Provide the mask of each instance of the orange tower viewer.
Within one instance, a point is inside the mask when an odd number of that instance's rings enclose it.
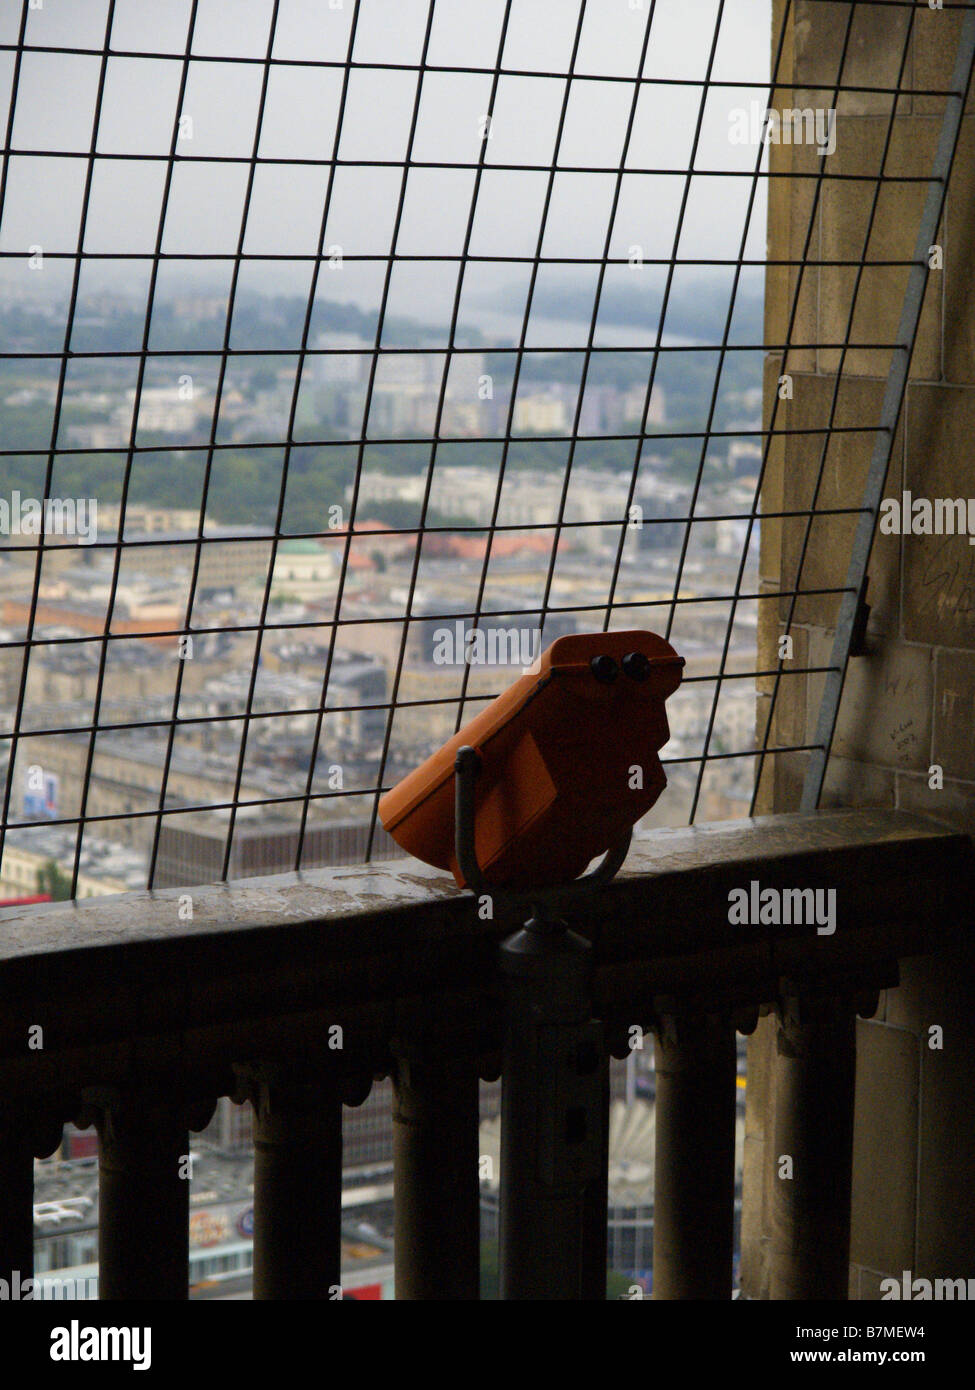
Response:
[[[646,630],[572,635],[555,640],[530,670],[416,770],[380,799],[381,823],[401,847],[425,862],[451,871],[460,886],[465,886],[454,848],[454,759],[459,748],[472,745],[481,757],[475,797],[475,852],[485,883],[517,890],[564,883],[579,876],[592,860],[608,851],[653,805],[667,782],[658,754],[670,736],[664,702],[679,686],[684,661],[664,639]]]

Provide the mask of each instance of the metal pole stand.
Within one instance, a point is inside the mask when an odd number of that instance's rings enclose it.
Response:
[[[474,791],[480,760],[474,748],[459,749],[455,764],[455,840],[457,859],[467,883],[478,895],[489,894],[499,906],[530,908],[528,921],[501,944],[501,963],[506,982],[506,1015],[503,1057],[500,1198],[500,1295],[502,1299],[604,1300],[606,1295],[606,1217],[607,1207],[608,1065],[602,1026],[591,1013],[592,947],[568,926],[574,900],[612,879],[629,850],[630,833],[607,854],[597,869],[571,884],[515,893],[486,886],[474,852]]]

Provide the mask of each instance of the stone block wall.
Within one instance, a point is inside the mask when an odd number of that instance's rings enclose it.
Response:
[[[881,1278],[909,1270],[917,1278],[975,1278],[975,1245],[969,1213],[975,1182],[975,975],[971,957],[954,959],[941,949],[933,957],[903,962],[900,987],[885,992],[875,1018],[859,1021],[850,1297],[878,1298]],[[869,567],[867,652],[851,660],[822,804],[898,807],[933,815],[971,833],[975,827],[975,548],[966,535],[877,535]],[[907,268],[887,265],[864,271],[851,315],[855,267],[808,264],[793,315],[798,268],[770,266],[767,278],[765,411],[777,430],[838,431],[830,439],[817,498],[824,433],[778,436],[770,449],[762,499],[765,511],[858,507],[874,440],[872,431],[853,432],[878,420],[890,355],[903,300]],[[905,404],[894,444],[887,496],[975,498],[975,94],[970,93],[940,233],[945,265],[930,274]],[[814,214],[814,178],[770,180],[768,258],[860,261],[866,237],[868,259],[910,259],[925,189],[918,183],[878,184],[875,178],[825,180]],[[950,80],[960,24],[958,13],[916,8],[907,50],[909,11],[860,5],[850,32],[843,82],[870,87],[945,88]],[[836,151],[826,162],[830,174],[879,173],[886,145],[886,174],[928,176],[941,125],[945,99],[934,94],[900,97],[890,133],[890,96],[876,92],[844,92],[836,103]],[[774,668],[787,622],[794,648],[778,693],[769,737],[773,745],[813,741],[823,675],[787,673],[829,662],[838,596],[822,593],[761,603],[759,667]],[[749,1047],[742,1283],[748,1297],[767,1297],[768,1211],[772,1181],[771,1020],[763,1020]],[[826,590],[844,584],[856,516],[846,513],[807,519],[770,520],[762,525],[761,574],[764,593],[793,588],[804,544],[801,588]],[[793,2],[780,71],[776,106],[830,106],[851,5]],[[766,761],[759,810],[784,812],[797,809],[808,754],[791,752]],[[771,168],[801,176],[820,167],[814,147],[771,145]],[[759,740],[768,720],[773,680],[764,678],[759,691]],[[857,346],[845,354],[838,393],[835,375],[846,336]],[[792,377],[792,399],[778,400],[779,378]],[[778,34],[786,4],[774,0],[774,35]]]

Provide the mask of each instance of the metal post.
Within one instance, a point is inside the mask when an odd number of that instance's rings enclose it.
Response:
[[[475,847],[475,793],[481,758],[475,749],[464,745],[455,757],[455,852],[466,883],[479,895],[491,896],[499,907],[531,904],[532,918],[501,945],[501,965],[507,984],[503,1059],[500,1196],[500,1295],[502,1299],[605,1299],[608,1160],[608,1063],[601,1028],[591,1014],[591,945],[554,914],[556,903],[569,912],[574,899],[597,890],[612,878],[625,859],[631,836],[629,829],[591,872],[570,884],[533,888],[528,895],[496,890],[483,879]]]
[[[596,1293],[594,1271],[599,1260],[592,1237],[594,1194],[605,1191],[605,1072],[601,1027],[592,1020],[589,1000],[590,944],[564,926],[534,919],[503,943],[500,954],[507,979],[507,1006],[502,1085],[500,1259],[500,1298],[571,1300],[605,1296],[605,1209],[603,1205],[602,1293]]]

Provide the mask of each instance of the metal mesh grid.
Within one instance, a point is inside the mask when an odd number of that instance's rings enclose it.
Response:
[[[845,592],[844,556],[827,587],[759,585],[755,543],[761,518],[805,518],[804,561],[815,517],[860,509],[820,507],[820,482],[835,437],[877,430],[834,421],[846,354],[898,347],[852,336],[865,270],[914,264],[870,254],[898,95],[947,96],[905,82],[916,8],[905,0],[843,5],[839,60],[822,87],[830,110],[848,93],[881,101],[890,114],[880,165],[865,172],[833,172],[828,153],[787,174],[768,170],[768,104],[779,94],[790,0],[769,51],[769,6],[759,0],[709,0],[694,11],[668,0],[494,0],[471,14],[459,0],[329,0],[185,1],[150,19],[125,0],[27,1],[0,28],[8,102],[0,190],[0,274],[10,309],[0,351],[5,419],[0,497],[25,498],[97,501],[101,528],[80,547],[42,512],[37,535],[3,536],[2,745],[6,756],[0,855],[60,838],[61,892],[216,878],[384,852],[375,812],[380,793],[519,674],[518,661],[479,666],[474,633],[546,643],[562,631],[649,625],[689,657],[659,815],[673,822],[748,813],[766,758],[812,746],[769,742],[781,681],[828,669],[791,663],[755,670],[757,607],[807,595]],[[759,418],[763,355],[829,349],[840,354],[829,417],[801,431]],[[825,259],[814,237],[821,191],[832,178],[873,185],[873,210],[859,260]],[[787,432],[821,438],[819,476],[808,508],[763,512],[758,501],[772,445]],[[814,266],[854,270],[845,334],[826,344],[793,341],[805,271]],[[767,186],[779,176],[813,183],[803,255],[770,262],[763,255]],[[858,24],[887,22],[884,10],[906,11],[901,65],[888,86],[856,86],[847,67]],[[766,342],[761,323],[761,278],[770,265],[795,269],[786,341]],[[756,105],[761,117],[749,140],[731,143],[731,121]],[[774,680],[756,741],[755,681]],[[439,666],[430,651],[457,638],[463,649]],[[112,846],[129,852],[113,880]]]

